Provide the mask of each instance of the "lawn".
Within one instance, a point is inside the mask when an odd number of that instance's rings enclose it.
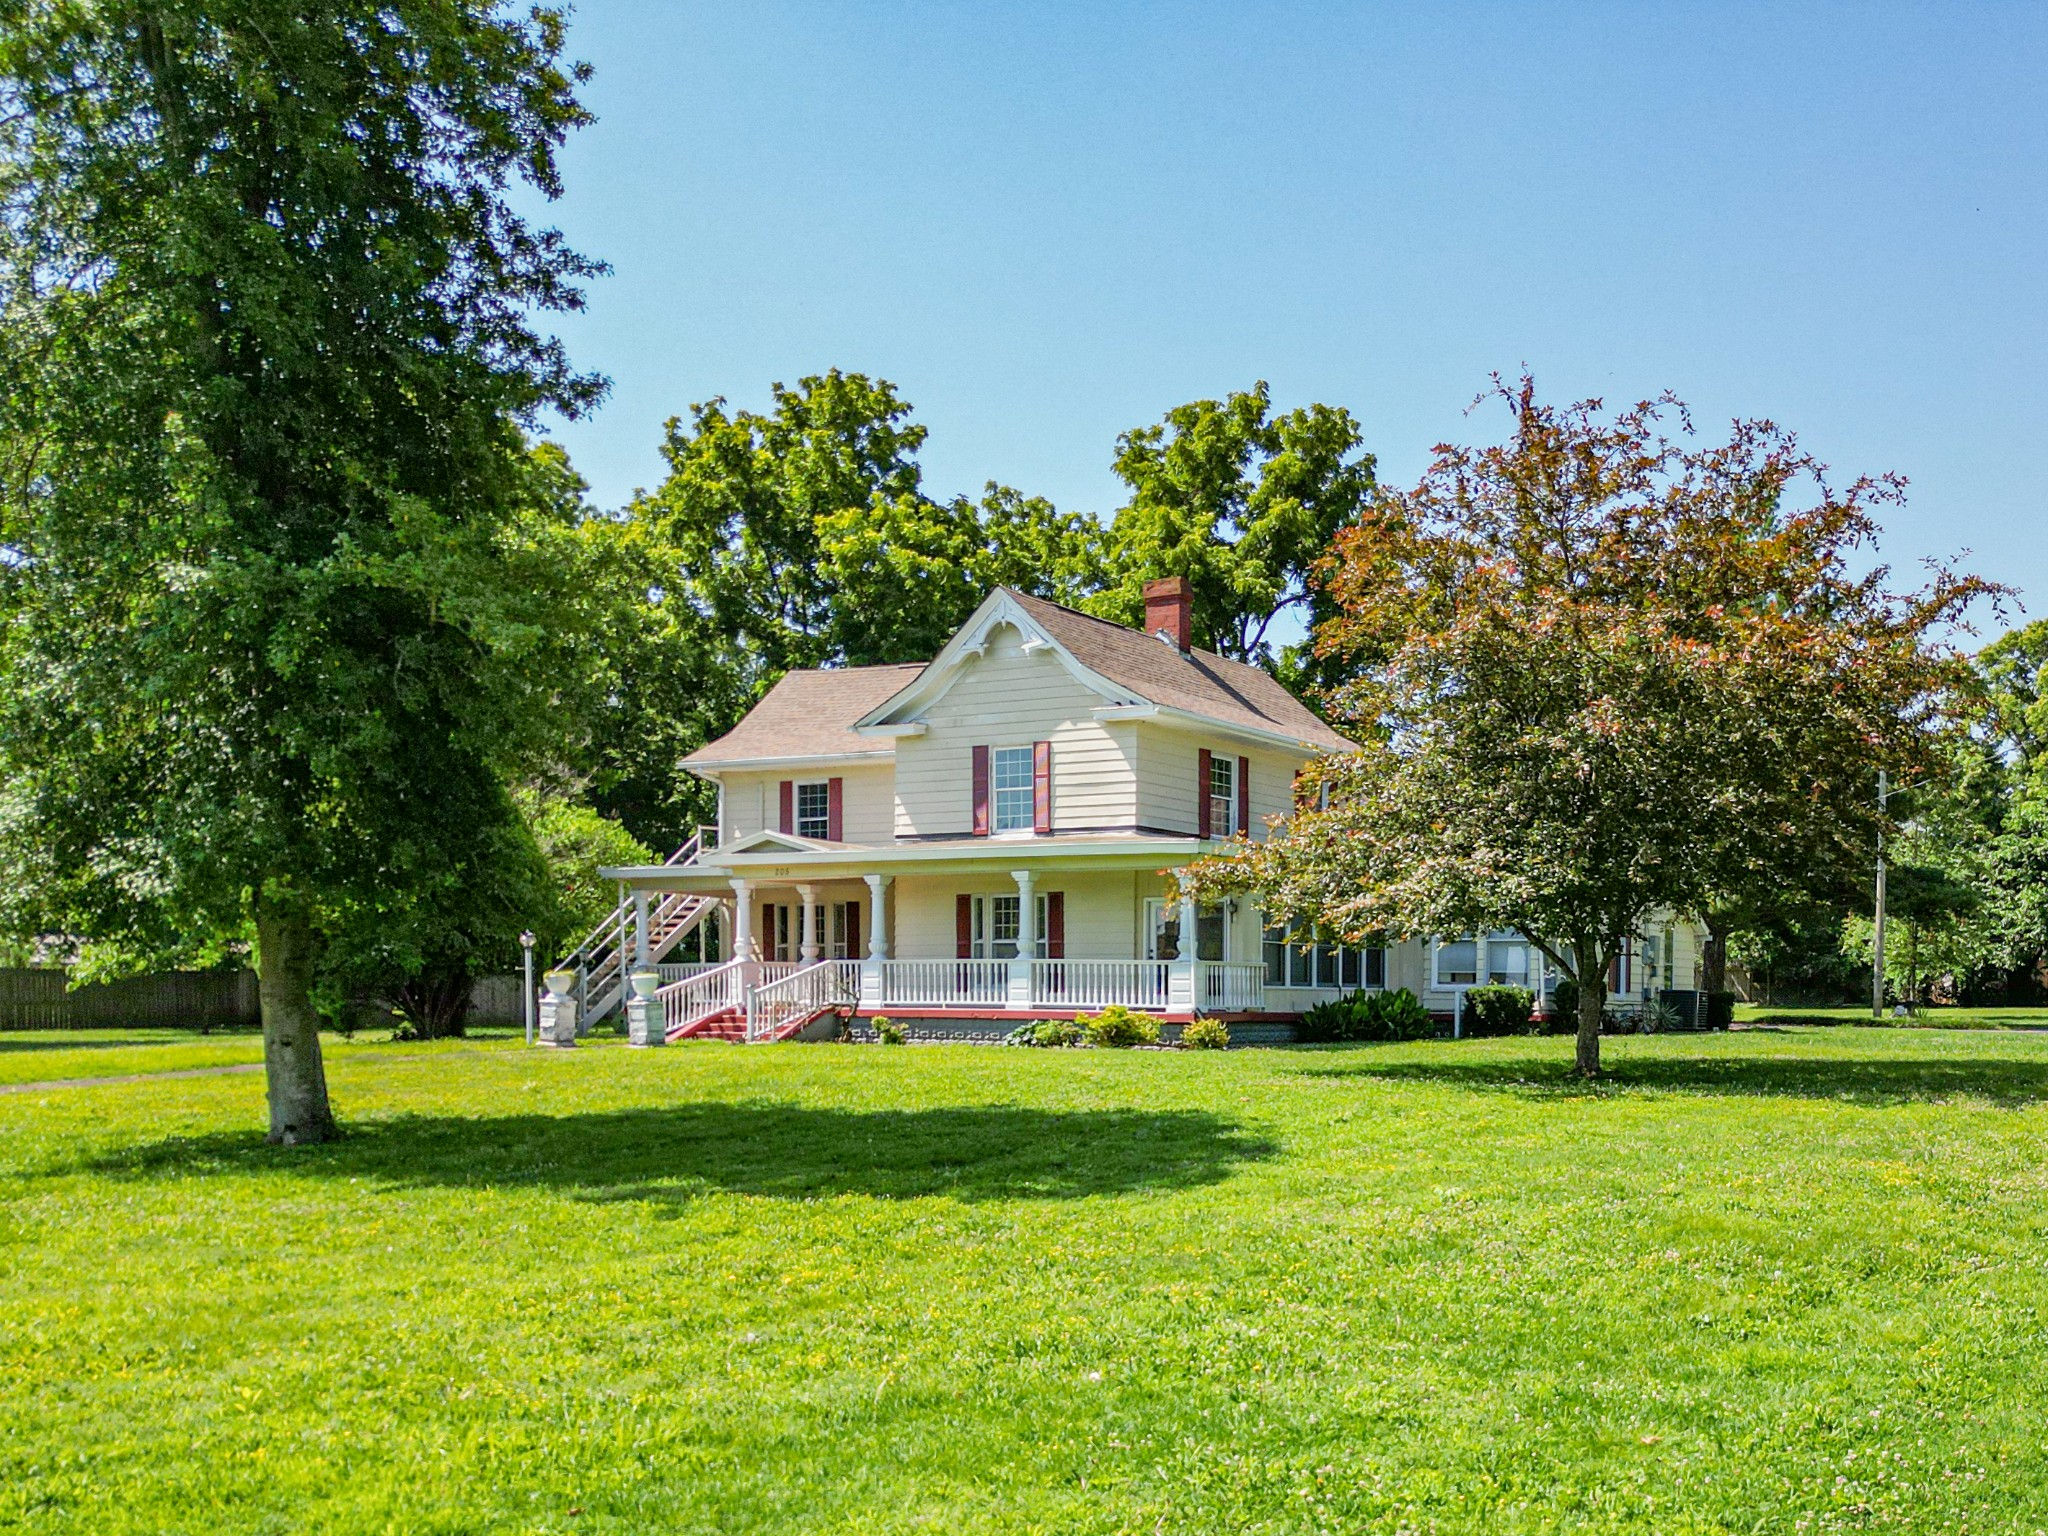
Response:
[[[1971,1007],[1942,1006],[1922,1009],[1919,1013],[1905,1017],[1887,1017],[1887,1026],[1946,1029],[2048,1029],[2048,1008],[2036,1006],[1993,1006]],[[1871,1017],[1869,1006],[1827,1007],[1739,1005],[1735,1014],[1737,1023],[1822,1024],[1869,1024]]]
[[[300,1152],[262,1146],[260,1075],[193,1078],[0,1096],[0,1527],[53,1532],[1647,1532],[2038,1531],[2048,1525],[2048,1159],[2048,1036],[1843,1028],[1609,1040],[1614,1082],[1588,1090],[1565,1076],[1570,1040],[1528,1039],[1218,1054],[816,1046],[530,1051],[514,1046],[337,1045],[330,1077],[348,1140]]]

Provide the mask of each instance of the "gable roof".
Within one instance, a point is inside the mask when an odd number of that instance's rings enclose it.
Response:
[[[1156,637],[1008,588],[999,588],[1081,666],[1153,704],[1225,723],[1282,735],[1334,751],[1348,751],[1355,745],[1329,727],[1262,668],[1198,649],[1185,655]]]
[[[915,679],[925,668],[920,664],[798,670],[787,672],[730,732],[681,759],[686,766],[705,767],[806,757],[888,756],[894,743],[853,733],[853,724]]]

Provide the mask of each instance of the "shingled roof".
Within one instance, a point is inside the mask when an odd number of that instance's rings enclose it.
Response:
[[[1184,654],[1154,636],[1010,589],[1004,589],[1016,604],[1083,667],[1157,705],[1248,728],[1276,733],[1335,751],[1350,750],[1354,744],[1331,729],[1263,669],[1200,649]]]
[[[913,681],[925,668],[918,664],[789,671],[781,678],[732,731],[683,758],[685,765],[707,767],[736,762],[817,756],[890,755],[893,741],[854,734],[852,724]]]

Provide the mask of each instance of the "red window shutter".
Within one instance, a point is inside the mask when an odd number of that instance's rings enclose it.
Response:
[[[863,959],[864,936],[860,924],[860,901],[851,900],[845,903],[845,929],[846,959]]]
[[[1198,761],[1197,786],[1198,803],[1197,812],[1197,828],[1199,836],[1206,839],[1212,836],[1211,796],[1212,752],[1207,748],[1199,750]]]
[[[1039,834],[1049,834],[1052,830],[1051,795],[1050,773],[1051,769],[1051,743],[1042,741],[1033,744],[1034,831]]]
[[[828,816],[827,839],[835,842],[843,840],[843,778],[831,777],[828,784]]]
[[[1248,756],[1240,756],[1237,761],[1237,829],[1239,833],[1248,837],[1250,833],[1250,765]]]
[[[759,945],[762,960],[773,962],[782,957],[778,951],[781,939],[776,930],[777,905],[764,902],[761,909],[761,937]]]
[[[956,957],[962,959],[971,958],[973,945],[972,918],[972,897],[964,893],[956,896]]]
[[[1064,959],[1065,934],[1064,895],[1063,891],[1050,891],[1046,897],[1046,952],[1049,959]]]
[[[1298,812],[1310,809],[1313,799],[1305,775],[1305,770],[1297,769],[1294,775],[1292,787],[1293,804]]]
[[[972,835],[988,836],[991,828],[990,805],[990,749],[985,744],[972,747]]]
[[[786,834],[793,834],[795,829],[794,820],[794,783],[791,779],[780,780],[779,799],[779,830]]]

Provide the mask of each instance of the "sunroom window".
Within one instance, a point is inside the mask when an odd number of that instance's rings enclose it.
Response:
[[[1434,985],[1440,988],[1475,985],[1478,980],[1478,943],[1475,937],[1466,936],[1458,939],[1439,941],[1434,950]]]
[[[1490,936],[1486,948],[1487,979],[1491,984],[1529,987],[1532,973],[1531,947],[1520,934],[1499,933]]]
[[[1385,950],[1379,946],[1356,947],[1314,942],[1310,928],[1302,925],[1265,927],[1261,941],[1268,986],[1336,989],[1383,988],[1385,984]]]

